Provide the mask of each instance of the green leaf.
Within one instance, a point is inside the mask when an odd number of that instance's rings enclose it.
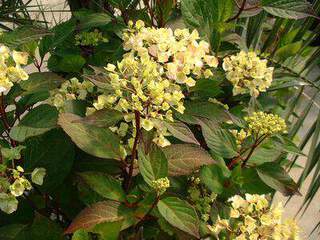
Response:
[[[255,149],[252,155],[246,164],[255,166],[260,165],[269,162],[274,162],[276,159],[281,153],[281,149],[274,145],[272,141],[271,142],[270,140],[263,143]]]
[[[226,176],[224,176],[223,172],[219,166],[215,164],[214,165],[206,166],[201,167],[200,174],[200,178],[202,183],[204,183],[207,188],[211,191],[218,194],[222,193],[224,186],[224,181],[227,179]]]
[[[86,184],[92,189],[103,197],[107,199],[115,200],[120,201],[125,201],[126,197],[126,196],[121,186],[121,182],[115,179],[110,176],[102,174],[102,173],[89,172],[85,172],[79,174]]]
[[[50,72],[34,72],[36,73],[31,73],[28,80],[27,81],[23,81],[19,83],[21,87],[25,92],[23,93],[24,95],[36,93],[44,91],[49,91],[58,87],[65,81],[65,79],[58,75],[54,73]]]
[[[72,167],[74,158],[74,147],[72,143],[69,139],[64,133],[61,129],[56,129],[48,132],[44,135],[27,140],[25,144],[27,148],[24,152],[24,166],[25,170],[30,172],[37,168],[43,167],[42,168],[46,169],[46,176],[43,185],[39,188],[47,190],[51,190],[55,188],[61,184],[69,173]]]
[[[83,117],[87,116],[86,115],[86,110],[88,106],[88,103],[86,101],[82,100],[66,100],[64,106],[64,112],[66,113],[70,113]]]
[[[106,128],[99,128],[95,126],[76,122],[81,119],[81,118],[73,114],[67,113],[63,114],[60,114],[58,122],[59,124],[70,137],[77,146],[84,151],[96,157],[116,159],[121,160],[120,145],[120,141],[117,135],[116,135]]]
[[[20,233],[15,240],[38,239],[62,240],[64,239],[63,234],[63,232],[61,228],[58,224],[39,214],[36,214],[36,215],[32,224],[32,225],[26,228],[22,231]]]
[[[239,185],[243,193],[256,194],[267,194],[272,193],[275,191],[274,190],[263,182],[259,177],[256,170],[253,168],[241,168],[241,166],[237,167],[232,173],[232,177],[233,181]]]
[[[120,233],[123,222],[124,221],[118,221],[116,222],[108,222],[97,224],[91,231],[95,233],[100,235],[100,238],[98,239],[105,240],[118,240],[119,238],[119,233]]]
[[[177,114],[177,116],[182,122],[186,122],[192,124],[198,124],[198,118],[205,118],[213,121],[218,123],[221,122],[225,122],[229,120],[232,120],[231,117],[230,113],[229,113],[220,105],[206,101],[207,102],[199,101],[201,102],[195,101],[188,101],[190,102],[185,102],[185,105],[186,109],[184,113],[185,114]]]
[[[18,201],[14,196],[10,194],[11,195],[4,193],[0,193],[0,210],[8,214],[10,214],[16,211],[18,206]]]
[[[15,240],[17,236],[26,226],[27,225],[19,224],[10,224],[12,225],[7,225],[0,227],[0,239],[5,240]]]
[[[185,0],[181,2],[181,9],[183,17],[186,23],[190,26],[196,28],[203,28],[211,26],[219,22],[224,22],[232,16],[233,12],[233,2],[229,0],[224,1],[214,0]]]
[[[274,140],[273,142],[275,146],[276,147],[280,149],[285,152],[290,153],[301,155],[305,155],[293,141],[287,137],[279,135],[280,136],[276,136],[273,140]]]
[[[83,57],[79,54],[66,54],[61,57],[60,56],[58,57],[55,55],[51,56],[48,61],[48,66],[50,70],[62,72],[69,72],[67,73],[74,72],[79,72],[85,64],[86,62],[85,58]]]
[[[50,36],[46,36],[40,41],[39,48],[39,52],[42,59],[45,55],[47,53],[54,49],[54,48],[62,43],[68,38],[72,35],[76,28],[76,22],[73,18],[69,20],[57,25],[53,28],[51,30],[54,34]]]
[[[124,220],[124,216],[120,210],[120,203],[112,201],[104,201],[93,204],[92,206],[86,208],[79,213],[74,219],[70,225],[65,232],[67,234],[72,233],[80,229],[83,229],[88,230],[98,224],[106,222],[116,222]]]
[[[276,16],[284,18],[295,19],[299,19],[304,18],[310,16],[316,16],[312,8],[312,5],[305,0],[262,0],[261,3],[263,9],[269,13]]]
[[[0,35],[0,42],[6,45],[15,49],[22,46],[22,45],[27,44],[31,42],[40,40],[43,37],[51,34],[48,30],[35,26],[30,26],[25,25],[27,26],[22,26],[17,28],[13,31],[9,32],[5,32]]]
[[[237,155],[237,147],[235,139],[233,135],[227,130],[223,129],[218,125],[215,123],[211,121],[201,120],[199,120],[199,124],[200,124],[202,128],[202,132],[208,146],[212,151],[214,154],[220,156],[224,158],[231,158]]]
[[[187,202],[176,197],[167,197],[160,200],[157,205],[158,209],[161,214],[169,223],[175,227],[196,237],[199,238],[199,220],[196,212],[194,208]]]
[[[84,230],[80,229],[75,232],[74,233],[71,240],[89,240],[91,239],[88,232]]]
[[[199,145],[199,143],[195,137],[192,132],[188,127],[188,126],[181,122],[169,122],[163,121],[164,126],[165,126],[172,135],[176,138],[184,142]]]
[[[98,12],[91,13],[87,11],[78,11],[80,12],[75,12],[73,13],[76,18],[76,19],[80,21],[80,23],[79,27],[82,29],[96,27],[104,26],[108,24],[112,19],[108,14],[104,13],[96,13]]]
[[[280,59],[278,60],[283,61],[290,57],[292,57],[296,55],[299,52],[303,45],[303,41],[299,41],[297,42],[291,43],[279,48],[275,53],[275,58]]]
[[[222,81],[220,80],[223,80],[215,76],[215,78],[213,79],[203,79],[197,80],[196,85],[190,89],[190,92],[197,98],[203,99],[207,100],[209,98],[213,98],[222,93],[223,93],[220,87],[219,86]]]
[[[157,180],[157,179],[166,177],[168,174],[168,162],[165,155],[161,149],[161,148],[154,144],[152,145],[151,145],[150,149],[147,154],[142,148],[139,148],[138,154],[139,156],[138,160],[139,168],[141,174],[148,185],[152,186],[152,181]]]
[[[173,145],[163,148],[163,151],[168,161],[168,168],[169,176],[175,176],[188,175],[192,173],[197,170],[199,170],[201,166],[206,165],[210,165],[216,162],[211,158],[210,154],[200,147],[196,145],[190,144],[173,144]]]
[[[88,116],[83,118],[76,122],[88,124],[97,126],[98,127],[108,127],[113,126],[118,123],[122,118],[123,120],[123,114],[120,112],[115,110],[109,109],[101,109],[103,110],[99,110]]]
[[[286,172],[286,171],[277,164],[273,163],[266,163],[256,168],[258,174],[262,181],[272,188],[281,192],[286,196],[296,194],[300,194],[298,190],[298,186]]]
[[[45,104],[37,107],[33,109],[25,115],[18,125],[13,127],[10,132],[10,137],[15,140],[21,142],[25,141],[29,137],[40,135],[56,127],[57,125],[58,112],[56,108],[49,105]]]
[[[183,18],[185,22],[189,27],[194,28],[198,28],[201,33],[206,36],[206,38],[210,40],[212,48],[215,50],[218,50],[221,43],[221,34],[233,25],[225,22],[232,16],[234,4],[232,0],[227,0],[223,1],[219,0],[185,0],[181,2],[181,10]]]

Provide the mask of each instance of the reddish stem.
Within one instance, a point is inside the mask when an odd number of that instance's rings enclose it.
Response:
[[[227,23],[232,21],[238,18],[245,9],[246,1],[247,0],[243,0],[242,4],[239,9],[239,10],[236,15],[230,18],[226,21]]]
[[[136,135],[134,141],[133,147],[132,150],[130,166],[129,165],[128,181],[126,187],[126,191],[128,191],[132,182],[132,178],[134,166],[134,162],[137,157],[137,149],[140,137],[140,113],[139,111],[135,111],[135,119]]]

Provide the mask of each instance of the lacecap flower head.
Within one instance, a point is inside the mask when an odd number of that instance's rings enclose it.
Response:
[[[233,95],[244,94],[249,92],[252,97],[258,97],[260,92],[265,92],[270,86],[272,82],[273,78],[273,73],[274,67],[267,67],[267,60],[259,58],[255,52],[246,52],[242,51],[236,55],[229,56],[224,58],[223,63],[223,68],[226,72],[226,78],[232,83],[233,87]]]
[[[230,215],[230,219],[221,220],[218,216],[218,219],[212,226],[208,225],[208,229],[213,233],[217,235],[223,230],[233,233],[234,239],[247,240],[271,239],[276,240],[298,240],[300,229],[294,220],[288,220],[282,221],[283,208],[281,204],[274,206],[270,206],[269,200],[265,195],[249,194],[245,194],[245,197],[237,195],[234,196],[227,201],[231,203]]]
[[[167,28],[156,28],[146,27],[142,21],[138,21],[134,24],[129,21],[129,29],[125,31],[123,35],[124,43],[124,48],[127,52],[119,62],[115,65],[109,64],[105,67],[107,80],[110,84],[111,88],[105,89],[104,93],[99,96],[93,105],[94,109],[99,110],[105,108],[113,108],[126,114],[126,119],[132,123],[135,121],[134,112],[138,112],[140,116],[141,127],[148,131],[156,128],[157,134],[153,140],[160,146],[166,146],[171,143],[165,138],[166,130],[160,127],[156,120],[162,120],[173,121],[173,110],[183,114],[185,108],[183,102],[185,97],[182,90],[182,87],[186,88],[195,86],[197,78],[210,78],[213,74],[211,69],[217,67],[218,61],[214,56],[210,55],[209,43],[200,40],[199,33],[195,30],[191,32],[187,29],[178,29],[174,31]],[[91,108],[88,112],[92,112]]]

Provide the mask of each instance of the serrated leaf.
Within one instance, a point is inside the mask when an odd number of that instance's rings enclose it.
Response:
[[[54,73],[50,72],[34,72],[36,73],[31,73],[28,80],[27,81],[23,81],[19,83],[21,87],[26,92],[22,93],[25,95],[44,91],[49,91],[58,87],[66,80],[64,78]]]
[[[139,156],[138,163],[140,172],[144,179],[148,184],[148,185],[152,186],[152,181],[157,180],[157,179],[166,177],[168,174],[168,162],[165,155],[162,150],[158,146],[154,145],[153,144],[147,154],[142,148],[139,148],[138,154]]]
[[[80,229],[75,232],[74,233],[71,240],[89,240],[91,239],[88,232],[82,229]]]
[[[273,189],[263,182],[259,177],[255,168],[241,168],[241,166],[238,166],[232,173],[232,178],[234,182],[238,184],[243,192],[251,194],[269,194],[274,192],[274,189]]]
[[[286,196],[296,194],[300,194],[298,190],[298,186],[287,173],[284,169],[277,164],[275,163],[266,163],[256,168],[258,174],[262,181],[272,188],[281,192]]]
[[[227,0],[223,1],[219,0],[185,0],[181,2],[181,10],[183,18],[185,22],[189,27],[194,28],[198,28],[198,30],[210,40],[212,49],[218,50],[221,42],[222,33],[232,26],[232,24],[225,22],[233,15],[233,9],[234,5],[232,0]]]
[[[24,165],[25,171],[32,172],[36,168],[42,167],[46,169],[46,173],[45,180],[40,188],[49,191],[54,189],[62,183],[70,172],[73,164],[74,158],[74,146],[66,134],[60,129],[55,129],[48,132],[41,136],[35,137],[29,139],[25,142],[26,148],[24,152]]]
[[[108,14],[104,13],[96,13],[98,12],[91,13],[87,11],[78,11],[80,12],[75,12],[73,13],[76,18],[80,21],[80,25],[79,26],[81,29],[88,28],[103,26],[107,25],[112,19]]]
[[[199,145],[199,143],[195,137],[192,132],[188,127],[188,126],[181,122],[173,122],[173,123],[163,121],[164,125],[173,136],[178,139],[184,142]]]
[[[47,30],[46,29],[35,26],[26,25],[17,28],[13,31],[9,32],[4,32],[0,37],[0,42],[10,47],[15,48],[21,47],[23,44],[27,44],[31,42],[39,40],[43,37],[49,35],[53,34]]]
[[[168,161],[168,168],[169,176],[173,176],[188,175],[199,169],[204,165],[210,165],[216,162],[211,158],[210,154],[200,147],[196,145],[190,144],[174,144],[162,149]]]
[[[225,122],[229,120],[232,120],[229,113],[220,105],[206,101],[207,102],[201,102],[194,101],[190,102],[186,102],[185,105],[186,109],[184,113],[185,114],[178,114],[178,117],[181,121],[186,122],[192,124],[198,124],[198,119],[201,118],[209,119],[210,120],[218,123],[221,122]]]
[[[96,157],[116,159],[121,160],[120,147],[120,141],[118,137],[108,129],[104,128],[100,128],[95,126],[76,122],[82,119],[76,115],[69,113],[60,114],[58,122],[59,124],[70,137],[77,146],[84,151]]]
[[[69,20],[64,22],[57,25],[50,30],[54,33],[50,36],[46,36],[40,41],[39,48],[39,52],[42,59],[45,55],[47,53],[54,49],[55,47],[64,42],[67,38],[71,36],[76,28],[76,22],[73,17]]]
[[[91,231],[94,233],[99,234],[100,238],[99,239],[101,238],[101,240],[118,240],[119,238],[119,233],[120,233],[123,222],[124,221],[119,221],[115,222],[106,222],[96,225]]]
[[[113,126],[117,123],[122,119],[123,119],[123,114],[120,112],[115,110],[109,109],[101,109],[103,110],[99,110],[88,116],[83,118],[78,121],[74,121],[76,122],[89,124],[94,125],[98,127],[108,127]]]
[[[283,136],[276,136],[273,142],[275,146],[283,151],[288,153],[292,153],[305,156],[305,155],[294,142],[287,137]]]
[[[207,188],[211,191],[218,194],[222,193],[222,192],[224,188],[224,182],[226,178],[223,173],[223,172],[219,166],[215,164],[213,165],[207,166],[203,166],[200,171],[200,178],[202,183],[204,183]]]
[[[201,126],[203,135],[208,146],[214,154],[220,156],[224,158],[231,158],[237,155],[237,147],[235,139],[233,135],[227,130],[222,128],[214,122],[202,119],[198,121]]]
[[[10,132],[10,137],[15,140],[21,142],[25,141],[29,137],[40,135],[56,127],[57,125],[58,112],[56,108],[52,106],[44,104],[37,107],[33,109],[22,119],[18,125],[13,127]]]
[[[124,201],[126,198],[125,194],[121,186],[121,182],[115,179],[110,176],[102,174],[103,173],[93,172],[85,172],[79,174],[88,186],[103,197],[107,199],[115,200],[120,201]]]
[[[276,16],[284,18],[295,19],[299,19],[304,18],[310,16],[315,16],[315,14],[310,3],[305,0],[262,0],[261,3],[263,9],[269,13]]]
[[[160,200],[157,205],[158,209],[161,214],[169,223],[175,227],[196,237],[199,238],[199,220],[196,212],[194,208],[187,202],[176,197],[167,197]]]
[[[65,72],[79,72],[85,64],[86,63],[86,59],[82,56],[79,54],[66,54],[61,57],[58,57],[55,59],[57,62],[52,63],[52,59],[57,56],[53,55],[53,57],[52,55],[48,61],[48,66],[50,69],[51,70],[55,70]],[[51,65],[57,65],[52,68],[53,66]]]
[[[106,222],[115,222],[119,221],[124,220],[124,216],[119,209],[120,207],[120,203],[112,201],[104,201],[93,204],[92,206],[86,208],[79,213],[72,222],[65,232],[67,234],[72,233],[80,229],[84,229],[87,230],[93,227],[98,224]]]

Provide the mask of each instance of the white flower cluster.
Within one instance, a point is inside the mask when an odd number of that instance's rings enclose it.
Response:
[[[178,29],[173,32],[171,29],[163,28],[157,29],[155,28],[145,27],[143,21],[137,21],[135,25],[130,21],[130,28],[123,34],[124,40],[124,49],[128,51],[117,65],[108,64],[106,68],[107,73],[106,77],[112,88],[112,93],[109,88],[104,94],[100,95],[95,103],[93,104],[94,108],[89,109],[88,112],[105,108],[113,108],[126,114],[126,119],[130,122],[135,122],[134,112],[138,112],[141,118],[141,125],[145,130],[149,131],[154,128],[157,130],[157,135],[153,140],[160,146],[165,146],[171,143],[165,138],[166,130],[157,125],[156,120],[166,120],[173,121],[173,109],[182,114],[185,109],[183,103],[184,95],[181,86],[191,87],[195,86],[197,78],[210,78],[213,74],[210,68],[216,68],[218,64],[217,58],[209,54],[209,44],[204,41],[200,41],[199,33],[195,30],[191,33],[186,29]]]
[[[22,80],[27,80],[29,76],[28,75],[22,68],[21,65],[26,65],[28,61],[28,54],[24,52],[19,52],[14,50],[12,51],[7,47],[3,45],[0,44],[0,93],[10,90],[14,83],[20,82]]]
[[[282,223],[282,217],[283,209],[281,204],[274,207],[271,207],[265,195],[250,194],[246,194],[244,199],[238,195],[234,196],[228,200],[231,204],[230,219],[221,219],[219,218],[213,226],[208,225],[208,228],[215,234],[219,234],[223,229],[231,233],[233,237],[232,239],[241,240],[267,240],[271,239],[276,240],[298,240],[300,230],[294,220],[287,220]]]
[[[88,93],[92,93],[94,89],[94,85],[89,81],[85,80],[81,83],[77,78],[73,78],[63,83],[59,89],[54,90],[50,92],[50,95],[49,102],[60,110],[63,111],[64,106],[66,101],[69,100],[85,100],[88,94]]]
[[[267,88],[269,88],[272,82],[273,78],[273,73],[274,67],[267,67],[267,60],[263,59],[263,60],[258,57],[255,52],[246,52],[242,51],[236,55],[233,55],[229,57],[225,57],[223,61],[223,68],[226,72],[226,77],[233,85],[233,95],[243,94],[249,92],[251,96],[258,97],[260,92],[265,92]]]

